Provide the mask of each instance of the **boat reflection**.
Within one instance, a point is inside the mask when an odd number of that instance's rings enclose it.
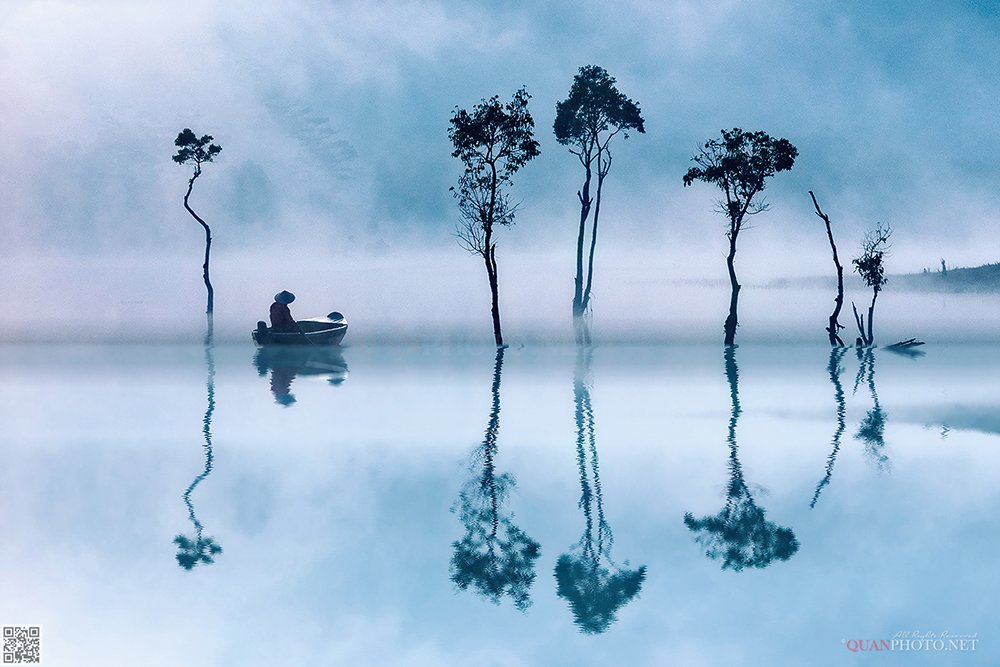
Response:
[[[215,374],[214,349],[211,324],[205,342],[205,355],[207,371],[206,389],[207,397],[207,407],[202,420],[203,448],[205,456],[205,462],[203,470],[188,486],[184,492],[183,499],[188,511],[188,517],[194,527],[194,534],[190,536],[179,534],[172,540],[179,550],[175,556],[179,566],[189,571],[198,564],[214,564],[214,558],[223,551],[214,538],[203,534],[203,526],[197,517],[191,496],[196,487],[209,476],[213,468],[212,427],[212,419],[215,408]]]
[[[645,565],[630,570],[628,561],[624,561],[624,567],[617,565],[611,558],[613,534],[605,516],[596,442],[594,417],[590,388],[591,347],[579,348],[573,382],[575,409],[577,462],[581,488],[580,506],[584,516],[584,532],[579,542],[559,557],[554,572],[557,583],[557,595],[568,602],[576,624],[585,634],[596,634],[606,631],[615,620],[617,611],[638,594],[646,575]]]
[[[695,540],[704,547],[707,557],[722,561],[722,569],[742,570],[747,567],[764,568],[776,560],[787,560],[798,551],[799,544],[791,529],[779,526],[765,518],[765,510],[757,505],[745,481],[739,459],[736,432],[741,411],[738,384],[739,373],[735,355],[735,346],[727,346],[724,353],[726,373],[731,395],[731,412],[727,439],[730,449],[729,461],[730,477],[726,495],[726,504],[718,514],[695,519],[692,513],[684,513],[684,524],[697,535]]]
[[[337,386],[346,381],[349,372],[341,348],[332,346],[286,346],[261,347],[255,352],[254,363],[259,376],[264,377],[270,372],[270,388],[276,403],[286,407],[293,405],[297,400],[291,390],[292,382],[299,376],[325,377],[330,385]]]
[[[540,545],[512,522],[512,515],[503,507],[516,483],[514,476],[508,473],[497,474],[495,462],[500,411],[500,388],[504,349],[496,351],[492,388],[492,405],[483,441],[472,453],[470,467],[471,477],[464,487],[452,510],[458,514],[466,532],[461,540],[453,542],[453,554],[450,564],[451,580],[462,590],[472,589],[481,596],[496,604],[506,595],[518,609],[525,610],[531,605],[530,588],[535,578],[535,562],[540,554]]]

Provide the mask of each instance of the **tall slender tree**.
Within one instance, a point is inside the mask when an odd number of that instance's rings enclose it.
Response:
[[[603,185],[612,164],[611,141],[618,134],[628,137],[631,129],[644,134],[644,122],[638,104],[617,90],[614,79],[602,67],[592,65],[581,68],[574,79],[567,98],[557,104],[553,131],[559,143],[570,147],[569,151],[576,156],[584,169],[584,184],[577,194],[581,206],[576,254],[576,273],[572,308],[576,343],[587,344],[591,343],[591,335],[585,319],[589,307],[593,282],[593,270]],[[594,214],[590,226],[590,241],[585,270],[584,253],[588,219],[592,209]],[[591,195],[593,181],[596,175],[596,193]]]
[[[194,164],[193,174],[188,183],[188,187],[183,200],[185,209],[203,228],[205,232],[205,249],[203,267],[203,278],[207,291],[207,308],[206,313],[211,316],[214,311],[214,290],[210,280],[209,267],[212,238],[210,226],[189,206],[189,200],[195,180],[202,174],[202,164],[213,161],[216,156],[222,151],[221,146],[210,142],[215,138],[210,135],[203,135],[199,139],[191,129],[186,128],[176,136],[175,143],[179,151],[171,158],[178,164]]]
[[[533,136],[534,122],[528,110],[529,94],[522,88],[514,93],[510,102],[502,104],[498,96],[482,101],[469,112],[457,107],[450,121],[449,136],[454,146],[453,156],[461,159],[465,169],[457,188],[451,188],[459,203],[460,217],[456,236],[466,250],[483,258],[491,292],[491,311],[495,341],[498,346],[503,345],[499,304],[495,233],[497,225],[508,226],[513,224],[517,205],[511,202],[509,191],[513,175],[525,164],[539,154],[539,145]]]
[[[728,219],[727,237],[729,241],[727,265],[731,286],[731,295],[729,313],[724,325],[725,345],[733,345],[738,324],[738,299],[741,286],[738,281],[735,269],[738,236],[743,228],[747,217],[768,210],[769,204],[758,195],[765,189],[766,180],[777,172],[790,169],[799,151],[785,138],[774,139],[764,132],[746,132],[738,128],[721,131],[721,139],[711,139],[690,158],[696,164],[683,177],[684,186],[688,186],[697,180],[715,185],[723,191],[725,198],[718,201],[717,211],[726,215]]]

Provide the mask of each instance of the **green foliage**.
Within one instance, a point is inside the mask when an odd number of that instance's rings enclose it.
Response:
[[[196,175],[200,174],[202,162],[212,162],[222,149],[219,145],[211,143],[215,137],[208,135],[204,135],[199,139],[190,128],[185,128],[176,138],[174,143],[178,148],[178,153],[171,157],[177,164],[194,163]]]
[[[682,179],[686,187],[698,180],[715,185],[724,191],[726,199],[720,203],[722,209],[729,217],[733,227],[738,228],[745,215],[757,213],[766,209],[766,204],[753,202],[754,197],[765,188],[766,180],[778,172],[791,169],[798,154],[797,150],[786,138],[774,139],[764,132],[746,132],[738,128],[721,131],[722,138],[709,140],[691,159],[697,165],[690,168]]]
[[[528,109],[529,94],[522,88],[514,93],[510,102],[503,104],[497,95],[476,105],[471,112],[456,107],[454,114],[450,120],[449,136],[454,147],[452,155],[462,160],[465,170],[456,188],[450,188],[458,201],[461,218],[457,234],[464,247],[472,252],[488,256],[493,241],[487,242],[492,235],[494,224],[512,225],[517,206],[511,202],[505,187],[509,185],[514,174],[529,161],[540,154],[538,142],[533,137],[534,121]]]
[[[889,253],[890,247],[889,240],[893,231],[890,226],[878,223],[875,229],[867,232],[862,244],[862,255],[852,260],[856,271],[862,278],[867,286],[871,287],[876,295],[880,292],[888,280],[884,271],[884,258]]]
[[[606,147],[609,137],[622,131],[627,138],[629,129],[644,133],[644,123],[639,106],[616,88],[614,79],[602,67],[591,65],[582,67],[574,78],[567,100],[557,103],[553,129],[558,142],[563,145],[574,145],[584,152],[589,152],[600,140],[601,133],[610,133],[602,146]]]

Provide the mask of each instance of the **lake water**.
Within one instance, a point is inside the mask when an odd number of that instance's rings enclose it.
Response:
[[[416,666],[997,664],[1000,660],[997,508],[1000,504],[1000,355],[994,346],[927,346],[922,357],[808,346],[718,346],[524,347],[497,353],[489,347],[348,347],[340,351],[262,356],[248,345],[0,347],[0,502],[0,623],[42,625],[44,665],[339,665]]]

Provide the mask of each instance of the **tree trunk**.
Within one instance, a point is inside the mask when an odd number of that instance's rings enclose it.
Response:
[[[489,246],[488,254],[485,257],[486,266],[491,293],[491,311],[495,341],[498,347],[503,345],[499,308],[497,266],[495,258],[495,252],[496,244],[494,243]]]
[[[868,310],[867,335],[866,341],[869,346],[873,345],[874,340],[873,335],[873,314],[878,292],[877,290],[873,290],[873,298],[870,306]]]
[[[590,194],[590,186],[592,178],[592,172],[589,161],[585,161],[585,179],[582,190],[577,193],[581,206],[577,245],[575,287],[572,308],[576,344],[589,344],[589,332],[584,317],[587,305],[584,301],[583,290],[584,279],[583,274],[583,262],[584,244],[586,233],[586,222],[590,212],[592,201]]]
[[[203,268],[203,278],[207,291],[207,308],[206,313],[210,315],[214,312],[214,290],[210,280],[209,273],[210,252],[212,240],[210,228],[205,221],[198,216],[189,205],[189,197],[192,191],[194,181],[200,174],[200,169],[197,169],[195,173],[189,181],[189,186],[184,197],[184,207],[194,219],[200,223],[204,229],[206,238]]]
[[[843,267],[839,260],[838,252],[833,237],[830,219],[826,214],[822,212],[813,192],[809,190],[818,216],[824,221],[833,256],[834,263],[837,271],[838,287],[837,296],[835,300],[835,308],[829,319],[827,329],[830,344],[835,347],[845,345],[839,335],[839,329],[843,328],[839,323],[839,315],[842,309],[844,297],[843,278]]]
[[[729,313],[724,325],[725,340],[723,344],[730,346],[735,344],[735,336],[738,323],[737,313],[739,292],[741,287],[737,280],[734,263],[736,252],[736,240],[738,231],[732,230],[730,234],[730,249],[727,259],[727,265],[731,286],[731,296]]]

